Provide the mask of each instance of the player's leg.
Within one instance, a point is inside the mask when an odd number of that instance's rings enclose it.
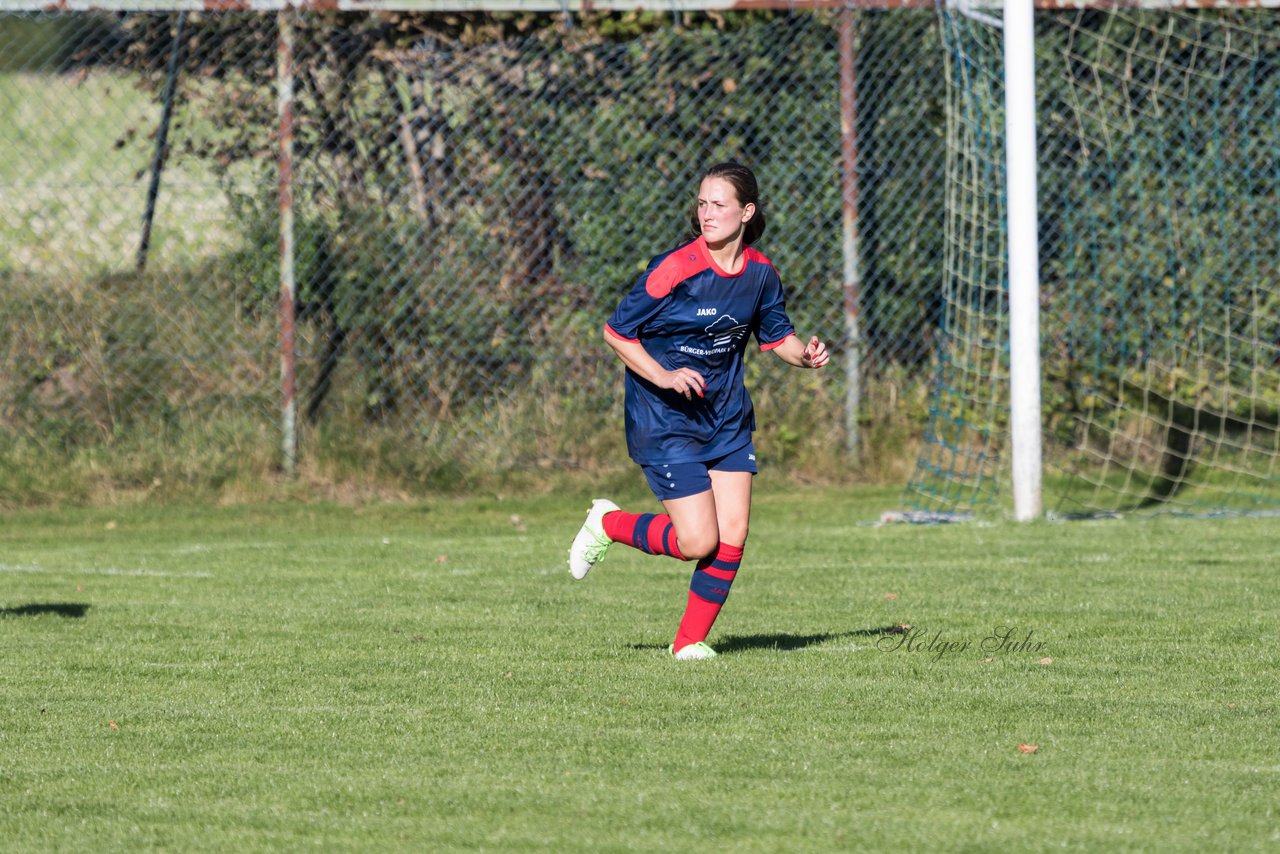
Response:
[[[682,560],[700,558],[711,552],[717,543],[711,483],[704,464],[693,464],[642,466],[647,481],[655,495],[665,505],[674,501],[677,513],[684,521],[677,525],[669,509],[664,513],[628,513],[606,498],[595,500],[569,551],[569,567],[574,578],[581,579],[604,557],[610,545],[617,542],[650,554],[666,555]],[[701,529],[703,536],[695,535]]]
[[[674,527],[680,552],[689,560],[701,560],[713,555],[719,543],[719,526],[715,496],[711,482],[710,474],[703,469],[706,486],[704,490],[695,494],[663,501],[663,506]]]
[[[709,657],[714,654],[704,642],[727,598],[741,562],[749,525],[752,479],[751,471],[730,471],[712,470],[710,474],[718,529],[719,542],[715,551],[699,561],[692,578],[685,611],[672,646],[673,653],[680,657],[681,651],[689,648],[686,657]]]
[[[649,554],[667,555],[680,560],[690,559],[695,555],[685,555],[678,537],[678,529],[669,513],[632,513],[618,509],[606,514],[602,520],[602,528],[611,541],[621,543]]]

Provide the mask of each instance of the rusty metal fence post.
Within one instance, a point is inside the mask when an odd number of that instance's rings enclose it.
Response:
[[[847,6],[839,11],[840,96],[842,219],[843,295],[845,350],[845,395],[844,408],[845,446],[851,461],[857,466],[860,450],[860,434],[862,351],[860,320],[861,280],[858,212],[858,152],[856,56],[855,9]]]
[[[278,170],[280,237],[279,241],[281,397],[282,458],[284,472],[291,477],[295,474],[297,453],[295,314],[296,292],[293,173],[294,76],[293,63],[294,44],[290,10],[286,8],[277,13],[278,31],[278,113],[279,131]]]

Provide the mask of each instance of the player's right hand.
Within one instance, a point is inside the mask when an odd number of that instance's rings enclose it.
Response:
[[[662,388],[671,389],[681,394],[690,400],[695,394],[700,398],[704,396],[706,383],[701,374],[691,368],[683,367],[675,370],[666,372],[657,384]]]

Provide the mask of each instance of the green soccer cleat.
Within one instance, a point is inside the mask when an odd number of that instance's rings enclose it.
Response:
[[[700,660],[714,658],[718,655],[714,649],[704,642],[698,642],[682,647],[678,652],[674,650],[673,644],[668,646],[668,650],[672,655],[675,660]]]
[[[609,499],[595,499],[582,526],[574,539],[569,551],[568,562],[571,575],[576,580],[584,579],[593,566],[602,560],[612,542],[605,533],[602,524],[603,515],[620,508]]]

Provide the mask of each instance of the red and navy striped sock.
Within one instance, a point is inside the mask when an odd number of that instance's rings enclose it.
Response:
[[[744,547],[721,543],[714,557],[705,558],[699,562],[691,580],[686,608],[672,648],[677,651],[691,644],[705,640],[729,594],[731,586],[741,563]]]
[[[681,560],[685,559],[678,549],[676,534],[670,518],[667,514],[633,514],[619,510],[606,513],[602,519],[604,531],[611,540],[633,547],[647,553],[668,555]]]

